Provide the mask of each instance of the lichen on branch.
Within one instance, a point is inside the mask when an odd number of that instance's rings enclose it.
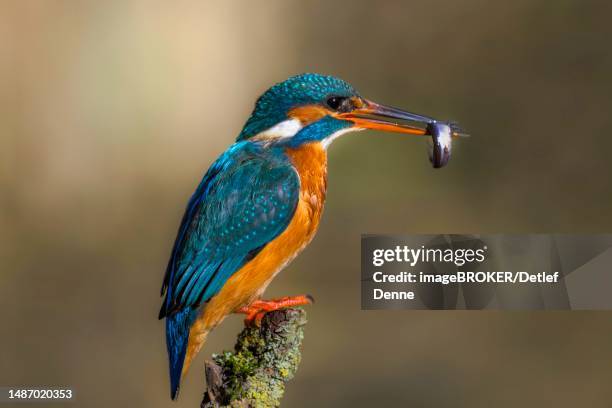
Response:
[[[284,393],[285,383],[293,378],[301,359],[300,347],[303,339],[303,328],[307,321],[305,311],[299,307],[269,312],[262,318],[261,327],[245,327],[238,336],[234,352],[226,352],[213,355],[213,360],[205,362],[205,370],[208,389],[204,394],[201,408],[225,407],[238,408],[254,407],[259,408],[278,407]]]

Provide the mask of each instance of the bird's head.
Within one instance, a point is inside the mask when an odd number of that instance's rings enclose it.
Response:
[[[436,122],[433,118],[412,113],[372,102],[362,97],[351,85],[340,79],[330,76],[308,73],[292,77],[271,87],[257,100],[254,110],[238,137],[238,141],[245,140],[261,141],[293,147],[297,147],[304,143],[321,142],[326,146],[336,137],[346,132],[367,129],[372,129],[416,135],[426,135],[426,124]],[[399,123],[400,121],[416,122],[421,127]]]

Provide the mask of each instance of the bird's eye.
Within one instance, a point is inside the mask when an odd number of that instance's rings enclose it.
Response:
[[[353,107],[350,98],[346,97],[338,96],[331,96],[326,100],[327,105],[332,109],[336,111],[345,112],[351,111]]]

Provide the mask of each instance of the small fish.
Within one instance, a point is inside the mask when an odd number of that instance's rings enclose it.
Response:
[[[451,154],[452,139],[454,132],[450,125],[446,123],[436,122],[432,122],[427,125],[426,134],[431,135],[431,138],[428,143],[429,158],[434,168],[440,168],[445,166],[449,161]]]

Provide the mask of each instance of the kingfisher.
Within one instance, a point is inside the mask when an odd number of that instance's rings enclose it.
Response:
[[[327,147],[338,137],[349,132],[371,129],[415,135],[428,135],[428,125],[437,122],[432,118],[376,103],[364,98],[348,83],[336,77],[307,73],[292,77],[271,87],[258,98],[253,111],[235,141],[209,168],[187,204],[168,263],[161,291],[165,295],[158,319],[165,318],[167,350],[169,358],[171,398],[177,399],[180,384],[194,357],[203,346],[208,334],[231,313],[246,314],[246,323],[258,325],[266,312],[314,302],[311,296],[303,295],[267,300],[262,299],[263,293],[274,277],[283,269],[309,244],[317,230],[323,212],[327,187]]]

